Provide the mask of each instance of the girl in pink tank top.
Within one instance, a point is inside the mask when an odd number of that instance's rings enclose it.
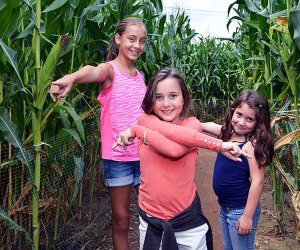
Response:
[[[145,26],[141,20],[137,18],[130,17],[121,21],[117,27],[116,32],[109,45],[109,51],[106,63],[102,63],[95,67],[91,66],[85,66],[76,72],[67,75],[51,83],[50,95],[53,99],[62,98],[68,94],[74,83],[92,83],[96,82],[100,83],[101,88],[101,92],[98,98],[101,108],[101,115],[100,120],[101,128],[101,143],[103,163],[102,166],[105,182],[108,188],[111,203],[112,213],[112,236],[114,249],[129,249],[128,237],[129,225],[129,209],[131,189],[133,184],[138,190],[139,183],[140,171],[138,152],[137,149],[137,141],[133,142],[135,146],[128,150],[121,148],[117,150],[112,150],[112,144],[117,138],[120,132],[132,125],[137,123],[138,116],[142,111],[140,107],[146,91],[144,79],[140,72],[134,67],[134,63],[144,51],[147,33]]]

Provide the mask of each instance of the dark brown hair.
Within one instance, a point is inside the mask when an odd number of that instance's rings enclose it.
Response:
[[[119,34],[121,37],[124,32],[125,32],[128,25],[139,25],[145,28],[146,31],[146,27],[145,25],[139,18],[133,17],[129,17],[124,19],[123,19],[117,26],[115,35],[117,34]],[[118,56],[119,52],[119,48],[116,42],[115,41],[115,36],[110,40],[110,41],[108,49],[108,55],[106,60],[109,61],[113,60]]]
[[[149,81],[144,99],[142,103],[142,108],[146,114],[151,114],[156,115],[153,111],[154,103],[155,105],[156,95],[156,89],[159,82],[168,78],[173,78],[178,80],[182,94],[184,102],[182,111],[180,115],[181,118],[185,118],[189,116],[190,106],[191,99],[187,88],[185,82],[183,78],[177,70],[173,68],[164,68],[160,70],[149,80]]]
[[[264,167],[268,165],[272,162],[272,158],[274,154],[274,143],[272,135],[271,126],[270,110],[269,105],[267,99],[263,95],[256,91],[246,90],[239,95],[228,109],[224,119],[224,123],[221,130],[221,134],[220,138],[225,141],[227,141],[231,138],[232,134],[233,128],[231,124],[232,117],[236,108],[240,107],[242,104],[246,104],[255,111],[256,125],[254,129],[248,134],[246,139],[251,141],[251,142],[254,147],[254,153],[257,163],[260,167]]]

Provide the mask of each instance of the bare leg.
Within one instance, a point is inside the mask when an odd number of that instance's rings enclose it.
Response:
[[[129,250],[128,234],[129,230],[129,220],[130,216],[129,213],[130,199],[131,189],[132,185],[128,185],[121,187],[109,187],[109,193],[111,202],[112,214],[112,231],[113,245],[115,250]]]

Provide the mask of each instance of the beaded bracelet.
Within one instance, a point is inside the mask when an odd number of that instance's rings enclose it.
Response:
[[[143,142],[146,146],[148,144],[146,140],[146,136],[148,128],[146,128],[144,132],[143,138]]]

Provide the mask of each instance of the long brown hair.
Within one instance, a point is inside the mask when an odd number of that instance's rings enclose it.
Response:
[[[124,19],[117,25],[116,32],[115,34],[119,34],[121,37],[124,32],[125,32],[128,25],[139,25],[145,28],[146,31],[146,27],[145,25],[139,18],[133,17],[129,17]],[[115,41],[115,35],[110,41],[108,49],[108,55],[106,60],[109,61],[113,60],[118,56],[119,52],[119,48],[116,42]]]
[[[184,80],[180,73],[175,69],[173,68],[167,68],[167,67],[158,71],[149,81],[144,99],[142,103],[142,107],[143,111],[147,114],[151,114],[156,115],[153,111],[153,109],[155,102],[156,94],[156,90],[158,83],[168,78],[172,78],[177,79],[181,90],[184,102],[182,111],[180,115],[181,118],[185,118],[189,116],[191,99],[186,85]]]
[[[263,95],[256,91],[246,90],[239,95],[233,102],[227,111],[224,119],[224,123],[221,130],[221,134],[220,138],[225,141],[227,141],[231,138],[232,134],[233,128],[231,124],[232,117],[236,108],[240,107],[242,104],[246,103],[249,107],[255,111],[256,125],[254,129],[246,137],[246,139],[251,141],[251,142],[254,147],[254,154],[259,167],[263,167],[268,165],[271,163],[274,152],[274,143],[271,129],[270,110],[269,105],[267,99]]]

